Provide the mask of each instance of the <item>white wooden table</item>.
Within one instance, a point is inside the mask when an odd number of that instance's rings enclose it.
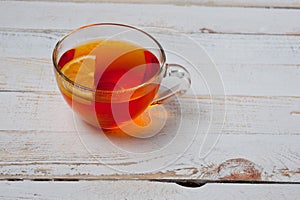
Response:
[[[114,0],[110,2],[102,0],[77,0],[37,1],[25,0],[23,1],[1,1],[0,6],[0,193],[0,199],[86,199],[251,199],[299,199],[300,193],[300,53],[300,0],[257,0],[253,1],[231,0],[188,0],[184,1],[174,0]],[[200,156],[199,149],[204,140],[200,132],[194,131],[193,126],[188,127],[177,134],[179,143],[162,146],[171,151],[164,151],[158,156],[152,150],[158,141],[154,138],[151,143],[131,141],[133,145],[144,145],[140,148],[149,147],[149,152],[132,152],[122,145],[122,139],[112,138],[114,145],[125,149],[109,149],[113,145],[102,135],[82,131],[87,127],[75,119],[71,110],[63,100],[56,86],[51,59],[52,50],[57,40],[70,30],[83,25],[102,22],[111,22],[128,24],[146,30],[150,27],[159,30],[158,40],[171,45],[167,50],[172,51],[172,45],[182,49],[188,54],[195,53],[189,44],[181,36],[190,38],[204,48],[214,61],[222,79],[226,98],[221,101],[216,100],[216,115],[224,113],[224,125],[221,130],[207,135],[206,141],[211,141],[201,150],[208,154]],[[196,89],[193,94],[178,99],[182,108],[183,124],[192,122],[200,114],[200,122],[208,120],[210,108],[209,97]],[[200,70],[208,64],[196,59],[196,67]],[[177,104],[171,102],[167,105],[175,114]],[[95,150],[90,145],[92,140],[100,143]],[[195,89],[200,80],[194,78],[192,82]],[[162,27],[177,33],[172,36]],[[215,123],[221,127],[223,121]],[[195,109],[196,102],[200,109]],[[183,186],[200,186],[195,188]],[[226,103],[226,114],[223,109]],[[173,133],[166,131],[167,136]]]

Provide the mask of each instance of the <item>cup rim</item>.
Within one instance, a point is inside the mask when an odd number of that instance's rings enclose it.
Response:
[[[146,32],[138,28],[129,25],[116,23],[94,23],[96,24],[91,24],[79,27],[79,28],[74,29],[63,36],[56,44],[52,53],[52,61],[55,69],[58,74],[65,80],[74,86],[79,88],[85,90],[92,92],[110,93],[119,92],[126,92],[140,88],[154,81],[163,71],[165,64],[166,60],[166,56],[164,51],[161,45],[153,36]],[[61,71],[58,66],[58,63],[56,63],[58,51],[59,46],[62,44],[65,39],[74,33],[80,30],[89,28],[90,27],[94,27],[96,26],[120,26],[138,31],[144,34],[150,38],[158,47],[161,54],[162,60],[160,64],[160,69],[147,81],[139,85],[130,88],[119,90],[105,90],[93,89],[79,84],[73,81],[66,76]]]

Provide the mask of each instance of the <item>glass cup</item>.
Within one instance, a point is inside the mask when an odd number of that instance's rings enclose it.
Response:
[[[150,35],[144,31],[128,25],[108,23],[101,23],[84,26],[72,31],[59,40],[54,49],[52,57],[57,84],[64,98],[74,111],[85,121],[98,128],[107,129],[112,129],[119,128],[138,117],[150,106],[163,103],[168,99],[176,94],[183,95],[190,87],[191,83],[190,74],[184,67],[177,64],[167,64],[165,53],[161,45]],[[161,83],[168,78],[171,86],[166,87]]]

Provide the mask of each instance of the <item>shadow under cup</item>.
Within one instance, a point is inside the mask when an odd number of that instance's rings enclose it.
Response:
[[[60,40],[56,45],[53,52],[53,60],[57,84],[64,98],[74,111],[85,121],[98,128],[107,129],[113,129],[118,128],[137,117],[146,110],[148,106],[159,103],[173,95],[177,92],[183,93],[184,90],[178,88],[174,91],[165,92],[163,95],[157,94],[162,80],[166,75],[168,71],[165,63],[166,57],[161,45],[151,36],[143,31],[126,25],[105,23],[107,24],[95,24],[82,27],[69,33]],[[181,71],[176,70],[175,76],[187,76],[188,88],[190,85],[189,73],[182,66],[177,66]],[[169,76],[173,76],[170,71]]]

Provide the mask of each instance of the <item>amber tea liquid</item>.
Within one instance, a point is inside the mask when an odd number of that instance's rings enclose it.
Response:
[[[157,58],[149,51],[134,44],[128,42],[111,40],[98,40],[82,44],[67,51],[62,55],[58,63],[60,70],[67,78],[80,86],[76,87],[59,82],[59,87],[66,101],[73,109],[78,114],[86,121],[97,127],[100,127],[105,129],[116,128],[122,124],[137,117],[151,104],[158,90],[161,77],[157,76],[159,74],[160,64]]]

